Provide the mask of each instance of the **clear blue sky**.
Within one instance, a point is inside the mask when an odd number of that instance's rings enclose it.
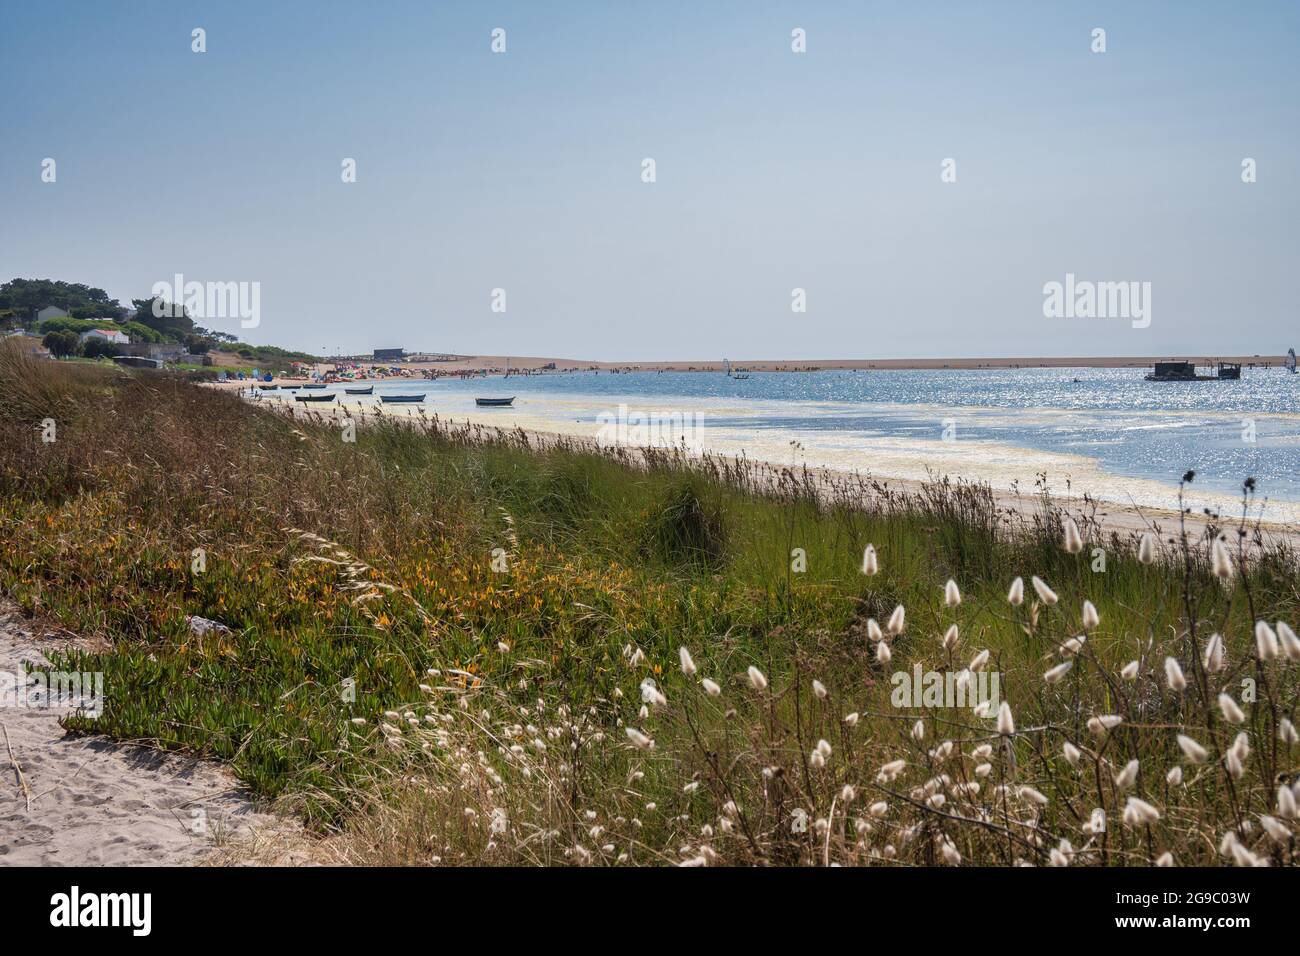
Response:
[[[388,346],[480,353],[614,359],[1275,353],[1300,343],[1300,4],[1286,2],[996,3],[534,2],[216,3],[45,0],[0,8],[0,277],[49,277],[98,285],[126,302],[180,271],[189,279],[261,282],[263,323],[244,335],[251,342],[350,352]],[[1042,285],[1065,277],[1152,282],[1152,323],[1044,318]],[[808,313],[790,312],[791,288],[807,289]],[[1241,183],[1242,157],[1258,160],[1258,183]],[[508,53],[490,53],[492,28],[507,29]],[[342,158],[358,160],[358,183],[340,182]],[[807,30],[808,53],[790,52],[791,28]],[[191,53],[190,30],[206,28],[208,53]],[[492,288],[507,289],[508,312],[489,311]],[[39,181],[44,157],[57,159],[58,183]],[[1090,52],[1092,28],[1107,29],[1107,53]],[[656,159],[658,182],[640,182],[642,158]],[[956,159],[958,183],[940,182],[940,162]]]

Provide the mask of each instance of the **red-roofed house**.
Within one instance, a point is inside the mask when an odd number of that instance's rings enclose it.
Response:
[[[116,344],[129,344],[129,337],[119,330],[100,328],[96,328],[83,333],[79,337],[79,341],[83,344],[88,340],[93,338]]]

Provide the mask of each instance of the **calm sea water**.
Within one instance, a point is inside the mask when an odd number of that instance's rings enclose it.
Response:
[[[885,370],[865,372],[755,373],[742,382],[717,373],[564,373],[542,376],[379,384],[376,392],[427,391],[429,412],[582,433],[621,403],[640,410],[698,412],[705,420],[709,446],[774,461],[791,455],[791,442],[799,442],[801,460],[888,474],[932,470],[1029,488],[1037,471],[1047,470],[1053,486],[1106,497],[1170,504],[1169,492],[1187,469],[1197,471],[1196,489],[1235,496],[1246,476],[1256,477],[1261,494],[1275,501],[1300,502],[1300,377],[1278,369],[1245,370],[1238,382],[1150,383],[1140,369],[1003,369],[995,370]],[[517,395],[515,409],[474,409],[474,396]]]

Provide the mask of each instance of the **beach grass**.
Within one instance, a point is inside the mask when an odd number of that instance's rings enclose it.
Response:
[[[1155,533],[1156,561],[1140,561],[1138,538],[1104,534],[1087,511],[1064,514],[1045,496],[1006,511],[986,489],[938,478],[914,493],[860,476],[833,476],[666,450],[608,449],[426,419],[363,419],[354,437],[324,414],[278,414],[172,375],[62,365],[0,349],[0,590],[25,611],[107,640],[107,651],[64,658],[57,666],[104,673],[108,697],[102,716],[69,718],[68,728],[224,759],[253,791],[299,811],[349,862],[511,864],[1290,864],[1294,858],[1295,717],[1300,666],[1286,638],[1300,603],[1295,554],[1230,516],[1183,540],[1176,526]],[[897,698],[918,665],[922,674],[997,674],[1001,708]],[[1206,748],[1205,762],[1188,761],[1179,733]],[[1206,653],[1212,634],[1222,634],[1223,663]],[[1024,579],[1024,602],[1007,602],[1012,579]],[[863,573],[867,545],[878,553],[879,573]],[[1079,529],[1081,550],[1064,548],[1068,526]],[[198,634],[192,615],[223,625]],[[1100,619],[1084,629],[1085,599]],[[902,630],[885,626],[904,607]],[[961,600],[944,602],[949,579]]]

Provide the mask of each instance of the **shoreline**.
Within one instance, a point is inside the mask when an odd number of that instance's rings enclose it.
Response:
[[[1042,368],[1149,368],[1159,361],[1188,361],[1200,366],[1208,366],[1221,361],[1240,364],[1247,368],[1283,367],[1286,355],[1215,355],[1182,353],[1163,355],[1107,357],[1103,356],[956,358],[828,359],[733,359],[733,370],[768,372],[1019,369]],[[556,374],[582,371],[631,372],[724,372],[723,359],[644,361],[602,361],[554,357],[487,355],[458,355],[444,360],[410,358],[394,363],[384,363],[369,357],[354,356],[322,361],[314,367],[322,374],[338,364],[400,368],[415,371],[439,371],[451,373],[511,371],[532,374]]]
[[[988,487],[997,507],[1012,521],[1030,521],[1043,504],[1039,490],[1027,484],[1021,491],[998,487],[987,478],[944,471],[931,472],[933,478],[921,478],[811,460],[783,462],[748,456],[745,448],[712,447],[688,453],[698,461],[710,455],[729,460],[742,458],[750,464],[778,475],[782,469],[807,470],[825,488],[853,478],[885,494],[917,495],[937,481]],[[432,414],[421,406],[392,406],[333,403],[324,408],[266,396],[273,408],[298,416],[313,413],[338,418],[355,414],[359,425],[376,416],[417,424],[420,420],[445,426],[489,429],[500,435],[522,433],[542,447],[562,439],[598,450],[594,423],[572,423],[578,427],[560,428],[558,422],[524,421],[501,422],[499,412]],[[1077,492],[1077,482],[1071,482],[1068,491],[1048,488],[1046,494],[1051,505],[1078,516],[1091,516],[1103,532],[1135,537],[1150,529],[1166,543],[1178,530],[1178,509],[1136,501],[1101,497],[1086,489]],[[1221,493],[1200,490],[1194,486],[1189,487],[1186,520],[1189,536],[1199,538],[1208,527],[1235,528],[1241,520],[1241,502]],[[1294,514],[1277,515],[1279,511],[1300,510],[1300,506],[1285,502],[1257,499],[1245,524],[1252,529],[1258,527],[1266,541],[1285,541],[1300,548],[1300,534]],[[1207,516],[1202,509],[1209,507],[1217,514]],[[1133,485],[1142,485],[1146,480],[1133,479]],[[1167,490],[1164,483],[1149,482]]]

